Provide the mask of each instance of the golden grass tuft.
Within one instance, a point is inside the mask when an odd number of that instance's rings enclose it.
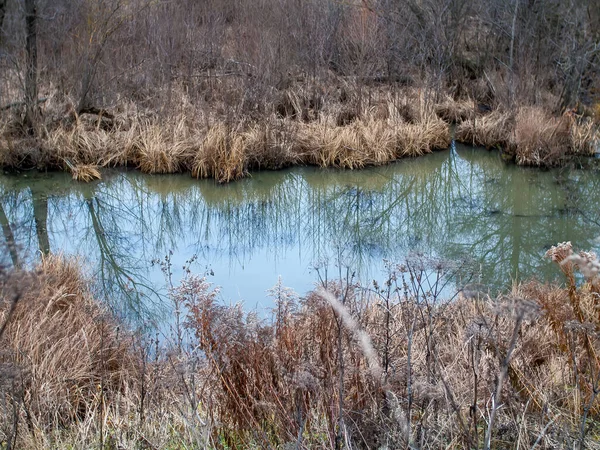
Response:
[[[199,178],[204,178],[213,177],[219,182],[228,182],[239,179],[246,175],[246,164],[244,152],[244,139],[242,135],[228,126],[222,123],[218,123],[210,128],[206,134],[199,149],[194,158],[192,166],[192,176]]]
[[[572,118],[570,128],[572,153],[574,154],[586,156],[592,156],[598,152],[600,152],[600,127],[590,118]]]
[[[41,430],[62,425],[86,415],[89,409],[99,408],[99,401],[108,401],[124,388],[124,379],[131,377],[133,367],[124,333],[119,336],[117,324],[92,296],[89,289],[90,283],[81,274],[79,261],[67,260],[59,256],[47,256],[36,270],[26,276],[20,272],[14,272],[1,286],[2,298],[6,298],[8,290],[18,291],[20,298],[1,340],[2,353],[0,357],[5,367],[11,367],[16,378],[12,381],[21,384],[23,403],[28,412],[28,420],[34,429]],[[4,323],[8,310],[0,307],[0,323]]]
[[[299,159],[298,155],[293,152],[293,144],[295,133],[297,126],[287,119],[283,121],[267,121],[263,124],[254,125],[243,132],[244,151],[248,169],[268,169],[275,170],[298,163]]]
[[[129,152],[133,152],[130,156],[142,172],[146,173],[155,174],[176,173],[181,171],[186,165],[187,159],[191,157],[192,151],[189,145],[190,143],[186,134],[186,128],[182,118],[173,125],[157,123],[147,121],[139,125],[136,138]]]
[[[505,148],[509,146],[510,138],[514,125],[514,117],[512,114],[496,110],[486,115],[476,117],[459,123],[456,128],[455,137],[458,142],[490,148],[497,148],[495,147]]]
[[[75,166],[71,169],[72,173],[73,179],[77,181],[88,182],[101,179],[101,174],[96,165],[87,165],[82,164]]]
[[[440,118],[430,115],[417,123],[408,123],[401,120],[379,120],[375,118],[359,119],[346,126],[333,127],[326,123],[309,124],[298,129],[296,140],[296,153],[308,164],[314,164],[320,167],[335,167],[349,169],[355,169],[392,162],[399,158],[419,156],[437,149],[448,148],[451,140],[448,126]]]
[[[475,117],[476,109],[475,103],[472,99],[466,100],[456,100],[450,96],[446,96],[442,102],[435,105],[435,111],[438,116],[446,122],[453,124],[471,120]]]
[[[595,122],[600,124],[600,101],[598,101],[592,106],[593,116]]]
[[[598,128],[592,120],[578,117],[570,113],[557,117],[541,107],[521,107],[514,116],[510,113],[495,111],[489,114],[459,123],[456,129],[456,137],[457,141],[474,145],[481,145],[487,148],[498,147],[510,155],[514,155],[517,164],[537,166],[555,166],[561,164],[569,155],[579,155],[590,156],[597,152],[598,144],[600,140]]]
[[[413,157],[432,152],[434,150],[448,148],[451,142],[451,137],[449,127],[444,121],[433,115],[427,115],[419,123],[413,124],[409,123],[399,125],[396,132],[397,140],[397,153],[399,157]]]
[[[517,163],[523,165],[547,166],[556,165],[570,150],[571,137],[570,132],[570,120],[565,117],[554,117],[542,108],[536,107],[524,107],[517,112],[513,140],[515,148]]]
[[[104,166],[109,164],[110,161],[114,161],[118,164],[124,164],[123,151],[115,145],[115,136],[111,133],[101,129],[94,128],[88,129],[83,122],[78,120],[70,127],[64,126],[60,126],[48,132],[45,144],[46,152],[48,153],[51,167],[60,167],[62,162],[67,159],[71,161],[75,164],[84,164]]]
[[[368,162],[369,156],[361,140],[361,125],[357,121],[348,126],[342,127],[333,127],[323,124],[301,127],[297,137],[299,154],[304,155],[307,163],[316,165],[320,167],[334,167],[352,169],[364,167]]]

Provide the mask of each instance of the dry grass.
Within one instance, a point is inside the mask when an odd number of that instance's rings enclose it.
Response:
[[[142,172],[152,174],[177,173],[189,166],[188,162],[193,156],[195,150],[192,139],[189,135],[195,132],[186,127],[184,119],[181,118],[172,125],[147,121],[137,124],[137,131],[135,140],[129,151],[129,158]]]
[[[417,123],[408,123],[400,120],[396,121],[389,119],[383,121],[372,118],[356,120],[347,126],[334,127],[321,123],[310,124],[302,127],[298,130],[296,151],[305,162],[323,167],[334,167],[353,169],[392,162],[400,158],[421,156],[434,150],[446,148],[450,145],[450,133],[446,123],[434,116],[429,116]]]
[[[124,164],[123,149],[117,146],[115,140],[115,134],[96,127],[91,127],[81,120],[77,120],[72,124],[58,127],[47,132],[46,138],[42,147],[47,156],[46,163],[50,168],[62,168],[66,159],[76,165],[80,164],[106,166],[112,163],[119,165]]]
[[[142,113],[131,103],[111,119],[90,115],[79,116],[72,112],[66,118],[58,114],[42,128],[37,139],[16,132],[6,115],[1,117],[0,163],[4,166],[69,170],[66,160],[78,167],[134,166],[147,174],[189,172],[196,178],[213,178],[220,182],[236,181],[256,169],[275,170],[292,165],[303,164],[354,169],[391,162],[401,158],[419,156],[451,145],[450,124],[456,123],[456,140],[470,144],[499,148],[522,164],[547,166],[560,164],[570,155],[590,155],[597,151],[599,131],[595,121],[572,116],[554,117],[539,107],[524,107],[512,112],[497,110],[478,116],[473,100],[455,100],[447,95],[436,104],[434,93],[426,89],[407,88],[397,91],[344,85],[344,100],[335,91],[297,86],[281,92],[281,101],[259,114],[252,112],[232,118],[226,104],[218,103],[214,110],[207,111],[192,106],[182,94],[180,109],[165,117]],[[64,105],[51,103],[48,108],[54,111],[65,109]],[[95,179],[81,175],[78,179]]]
[[[599,353],[597,297],[600,292],[598,259],[590,253],[574,254],[569,244],[563,244],[547,254],[560,265],[567,278],[567,287],[547,286],[532,282],[515,287],[512,293],[494,298],[483,292],[465,289],[463,296],[449,303],[423,287],[433,279],[421,260],[391,267],[389,282],[367,291],[358,286],[329,281],[326,291],[318,290],[302,298],[279,283],[270,291],[276,303],[272,320],[262,320],[243,312],[241,306],[223,306],[209,282],[189,272],[169,294],[174,304],[186,307],[185,329],[191,333],[185,344],[154,350],[152,357],[93,300],[76,262],[50,256],[27,278],[20,272],[3,279],[0,324],[4,323],[11,291],[17,289],[22,296],[2,338],[2,388],[3,439],[9,439],[15,404],[18,418],[33,431],[21,431],[17,441],[22,448],[106,445],[124,448],[186,446],[233,448],[296,446],[300,448],[335,448],[337,441],[358,448],[397,448],[418,444],[423,448],[482,447],[500,372],[507,373],[491,435],[493,448],[518,441],[521,448],[530,448],[537,440],[539,448],[571,447],[586,440],[587,448],[596,448],[600,407],[597,400]],[[584,273],[585,283],[576,282],[576,267]],[[414,286],[410,280],[419,280],[424,286]],[[447,270],[437,264],[438,275]]]
[[[244,139],[241,134],[233,130],[225,124],[220,123],[210,128],[206,134],[192,164],[192,176],[199,178],[206,178],[211,177],[220,182],[227,182],[241,178],[246,174],[244,147]]]
[[[448,123],[456,124],[462,122],[473,120],[476,114],[477,110],[474,100],[457,100],[447,95],[444,100],[435,106],[435,111],[438,116]]]
[[[93,299],[89,289],[89,282],[81,276],[79,263],[75,260],[67,261],[57,256],[45,257],[39,268],[25,278],[19,272],[15,273],[2,284],[2,298],[6,300],[7,290],[20,289],[20,298],[2,338],[3,395],[5,399],[27,412],[28,431],[34,435],[84,418],[92,410],[98,409],[101,402],[115,402],[117,394],[125,388],[125,380],[131,377],[133,366],[126,336],[119,333],[118,323]],[[2,408],[3,424],[11,424],[10,409]],[[0,324],[5,322],[7,310],[3,307],[0,311]]]
[[[257,121],[244,116],[234,120],[196,112],[188,106],[168,118],[145,118],[132,106],[112,120],[72,114],[69,118],[55,121],[36,139],[20,136],[15,137],[4,126],[2,160],[4,166],[49,168],[72,170],[64,161],[70,161],[73,167],[94,166],[134,166],[146,173],[172,173],[190,171],[194,177],[215,179],[220,182],[228,182],[246,176],[252,169],[277,169],[296,164],[312,164],[324,167],[359,168],[370,165],[387,163],[406,156],[417,156],[450,145],[448,126],[433,113],[433,108],[423,91],[409,91],[399,96],[376,92],[372,101],[360,108],[343,104],[332,98],[325,104],[321,90],[310,91],[286,91],[282,104],[267,112]],[[337,124],[339,114],[346,107],[356,111],[355,119],[342,125]],[[52,105],[53,110],[61,110],[60,105]]]
[[[598,291],[598,278],[589,277],[587,285],[574,289],[584,316],[578,317],[569,296],[570,288],[529,283],[516,287],[510,295],[491,298],[486,294],[471,294],[450,303],[437,300],[429,294],[412,296],[411,289],[401,285],[417,274],[410,269],[400,268],[388,289],[369,294],[356,287],[330,283],[325,296],[317,292],[300,299],[278,286],[275,321],[263,324],[245,316],[239,308],[220,308],[206,281],[187,283],[183,293],[191,312],[187,325],[208,357],[208,362],[220,375],[211,382],[220,387],[214,400],[221,434],[229,446],[242,448],[258,441],[260,447],[284,442],[329,449],[339,437],[339,393],[343,392],[344,440],[359,448],[401,447],[418,441],[423,448],[460,448],[481,446],[499,373],[507,372],[495,423],[500,424],[492,430],[492,448],[519,441],[529,449],[539,437],[541,449],[585,440],[594,449],[599,409],[595,394],[598,342],[588,323],[599,324],[594,297]],[[583,421],[592,426],[585,437],[578,431]],[[343,321],[341,341],[338,334],[339,318]],[[340,369],[340,341],[344,368]],[[565,345],[574,338],[575,348]]]
[[[573,153],[576,154],[586,156],[591,156],[599,152],[600,152],[600,128],[592,119],[586,118],[572,118],[570,130],[571,138],[571,148]]]
[[[526,165],[545,166],[556,165],[563,157],[569,153],[571,140],[569,119],[565,117],[553,117],[542,108],[521,108],[517,114],[513,138],[516,154],[516,160],[518,164]]]
[[[93,165],[86,165],[80,164],[71,168],[73,179],[77,181],[88,182],[101,179],[101,174],[97,166]]]
[[[472,145],[483,146],[487,148],[508,148],[510,145],[510,137],[515,124],[514,116],[513,114],[500,111],[493,111],[492,113],[476,117],[471,120],[463,121],[457,125],[455,137],[457,141]]]
[[[515,115],[498,111],[459,123],[456,129],[456,140],[465,143],[484,146],[488,148],[497,147],[515,158],[517,164],[548,167],[560,165],[573,155],[590,156],[597,152],[598,144],[600,140],[598,127],[592,120],[578,117],[571,112],[559,117],[554,116],[542,107],[521,107]]]
[[[449,129],[446,123],[432,115],[428,115],[417,124],[405,124],[398,132],[398,148],[400,157],[411,156],[409,157],[419,156],[430,152],[436,149],[443,149],[448,148],[451,142],[451,138]]]

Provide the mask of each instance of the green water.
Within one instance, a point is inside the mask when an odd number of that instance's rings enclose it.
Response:
[[[166,283],[159,267],[151,262],[172,252],[174,282],[181,276],[181,266],[193,255],[198,256],[193,270],[209,273],[209,280],[222,287],[222,297],[227,301],[243,300],[247,308],[266,308],[273,304],[264,292],[282,278],[284,284],[304,294],[326,273],[331,277],[342,267],[350,267],[358,280],[384,279],[384,260],[400,262],[414,251],[448,261],[469,261],[469,269],[455,277],[457,284],[468,278],[496,289],[506,288],[513,280],[534,277],[551,280],[558,275],[556,270],[542,255],[554,243],[569,240],[579,249],[600,250],[600,171],[596,168],[543,171],[518,167],[504,163],[497,153],[457,145],[450,150],[386,166],[357,171],[322,170],[311,167],[253,174],[251,178],[227,185],[218,185],[210,180],[196,180],[186,175],[150,176],[134,171],[104,171],[102,181],[87,184],[77,183],[64,173],[0,175],[2,242],[16,241],[16,248],[3,247],[4,261],[30,263],[46,251],[80,255],[100,294],[129,317],[162,307]]]

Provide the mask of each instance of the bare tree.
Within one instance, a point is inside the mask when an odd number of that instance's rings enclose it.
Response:
[[[36,0],[25,0],[26,38],[26,50],[27,60],[26,64],[27,68],[25,84],[25,101],[26,107],[25,124],[29,132],[33,134],[37,121],[37,110],[38,87],[37,83],[38,69],[37,40],[37,11]]]

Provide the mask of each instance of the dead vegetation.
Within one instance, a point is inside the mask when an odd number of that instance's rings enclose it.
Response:
[[[7,146],[13,149],[3,153],[3,166],[20,168],[31,167],[70,170],[78,180],[90,180],[99,178],[98,173],[91,171],[106,166],[131,166],[149,174],[188,172],[196,178],[213,178],[220,182],[229,182],[243,177],[254,169],[275,169],[298,164],[352,169],[387,163],[405,157],[413,157],[448,147],[450,143],[449,125],[434,114],[431,101],[410,91],[398,104],[388,96],[382,94],[372,101],[377,107],[364,106],[364,111],[343,125],[339,124],[339,105],[334,103],[326,107],[321,100],[312,99],[303,103],[319,109],[319,114],[311,114],[311,120],[305,120],[299,115],[290,113],[283,116],[277,109],[257,122],[244,119],[234,121],[201,113],[193,122],[188,117],[189,111],[165,120],[121,116],[113,117],[113,125],[109,130],[99,126],[97,122],[75,116],[74,120],[45,130],[39,142],[26,136],[5,137]],[[38,145],[40,150],[30,151]]]
[[[221,448],[340,448],[397,448],[416,445],[421,448],[548,448],[582,446],[597,448],[599,405],[596,398],[599,387],[598,327],[599,264],[595,254],[573,253],[569,242],[552,248],[547,255],[560,266],[566,277],[566,287],[529,282],[515,287],[511,293],[492,298],[482,287],[466,286],[456,299],[446,299],[439,288],[458,266],[421,257],[410,258],[402,265],[390,265],[387,282],[364,288],[351,282],[330,280],[302,299],[280,282],[270,291],[276,305],[269,321],[244,312],[241,306],[222,306],[217,289],[187,268],[183,279],[168,295],[177,312],[171,339],[160,344],[127,334],[92,298],[75,262],[49,256],[33,273],[13,272],[3,276],[0,324],[8,323],[2,337],[2,440],[20,448],[103,445],[130,448],[142,445],[158,448],[186,445]],[[18,300],[9,321],[10,301],[18,290]],[[577,269],[583,274],[583,282],[574,275]],[[170,271],[168,258],[162,267]]]
[[[562,165],[573,155],[592,156],[599,151],[600,136],[598,127],[591,119],[579,116],[570,110],[557,118],[541,107],[521,107],[516,114],[496,111],[460,123],[456,130],[456,139],[461,142],[493,148],[497,148],[515,159],[516,163],[520,165],[539,166],[545,167]]]
[[[341,103],[333,93],[299,93],[286,97],[294,106],[285,114],[278,103],[255,119],[243,115],[238,120],[187,106],[178,114],[161,119],[140,113],[133,104],[118,115],[112,116],[110,127],[102,126],[100,119],[74,115],[72,120],[59,121],[41,131],[36,139],[14,132],[6,121],[1,134],[0,163],[5,167],[69,170],[80,181],[99,179],[101,167],[124,166],[135,167],[145,173],[189,173],[196,178],[215,178],[219,183],[237,180],[258,169],[274,170],[293,165],[312,165],[353,169],[388,163],[406,157],[414,157],[449,147],[451,141],[450,126],[455,125],[455,137],[459,142],[499,149],[524,165],[553,166],[563,164],[571,155],[592,155],[597,151],[600,133],[596,122],[571,111],[557,118],[540,107],[521,107],[516,112],[480,110],[473,100],[455,100],[448,96],[436,104],[433,92],[421,89],[406,89],[398,93],[378,89],[370,92],[367,104],[353,98]],[[49,110],[62,108],[50,99],[45,106]]]
[[[41,447],[50,444],[43,441],[51,437],[45,433],[73,423],[84,423],[107,405],[119,401],[118,396],[125,393],[127,381],[132,375],[133,361],[126,332],[120,331],[116,321],[91,295],[88,281],[81,275],[79,262],[65,260],[57,256],[49,256],[31,273],[13,272],[4,279],[1,287],[2,297],[0,323],[7,325],[0,339],[2,350],[1,357],[2,385],[1,440],[10,448],[18,448],[23,445],[17,434],[21,430],[28,446]],[[18,292],[18,300],[9,319],[6,299]]]

